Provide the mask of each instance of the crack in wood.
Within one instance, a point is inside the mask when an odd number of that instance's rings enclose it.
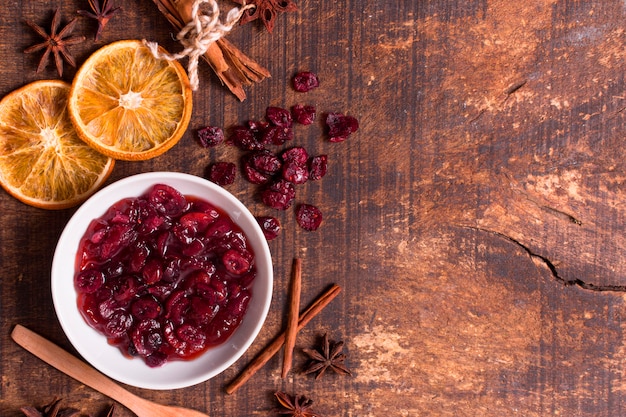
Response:
[[[477,121],[486,111],[486,109],[481,109],[477,115],[468,121],[469,124],[471,124]]]
[[[512,94],[521,88],[527,83],[527,79],[523,79],[516,82],[510,85],[505,91],[505,95],[508,96]]]
[[[542,206],[538,206],[543,210],[546,211],[555,216],[562,219],[580,226],[581,224],[582,226],[582,221],[579,220],[573,216],[568,214],[564,212],[545,205],[540,205]]]
[[[499,105],[503,105],[507,101],[509,97],[521,88],[526,84],[528,80],[524,79],[523,80],[519,80],[513,83],[508,87],[504,91],[505,96]],[[479,110],[477,115],[469,120],[468,123],[471,124],[477,121],[487,110],[485,107]]]
[[[532,258],[538,259],[544,263],[550,271],[554,279],[565,286],[576,286],[582,289],[598,292],[626,292],[626,285],[597,285],[577,278],[575,279],[567,279],[559,275],[557,268],[551,260],[547,257],[534,252],[527,246],[516,239],[512,237],[497,231],[471,226],[462,226],[462,227],[481,232],[492,234],[504,239],[516,245],[521,248]]]

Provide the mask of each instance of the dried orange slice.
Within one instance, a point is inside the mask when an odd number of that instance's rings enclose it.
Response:
[[[80,137],[87,143],[102,153],[116,159],[127,160],[147,160],[162,154],[176,144],[186,131],[192,112],[192,93],[186,72],[178,62],[158,59],[139,40],[125,40],[112,43],[94,52],[78,70],[73,81],[68,105],[71,118]]]
[[[0,184],[7,192],[23,202],[36,207],[48,209],[60,209],[75,206],[91,195],[109,177],[114,165],[114,160],[99,153],[87,145],[78,137],[67,112],[67,102],[71,85],[59,80],[44,80],[31,83],[6,95],[0,102]]]

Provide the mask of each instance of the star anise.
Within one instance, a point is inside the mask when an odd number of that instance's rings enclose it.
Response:
[[[274,394],[282,408],[278,410],[276,410],[278,414],[296,417],[322,417],[312,410],[313,401],[303,396],[297,395],[291,396],[283,392],[277,392]]]
[[[52,402],[44,406],[39,411],[37,408],[30,406],[21,408],[21,411],[28,417],[71,417],[76,415],[80,412],[78,410],[70,408],[65,409],[61,409],[60,406],[61,399],[56,397],[55,397]]]
[[[241,5],[249,4],[253,4],[256,6],[245,12],[240,20],[240,24],[244,24],[248,22],[260,19],[270,34],[274,29],[276,15],[280,12],[289,12],[297,10],[297,5],[291,0],[232,0]]]
[[[341,374],[352,375],[350,371],[345,367],[344,362],[347,356],[342,351],[344,344],[343,340],[332,344],[329,340],[327,332],[323,338],[323,343],[321,349],[303,349],[303,352],[311,359],[309,364],[303,372],[304,374],[315,373],[317,372],[316,379],[320,378],[325,372],[329,368],[335,372]]]
[[[98,41],[101,35],[101,34],[109,20],[112,18],[115,13],[121,9],[121,7],[114,7],[110,4],[108,0],[103,0],[101,5],[99,0],[88,0],[90,7],[92,11],[80,10],[77,11],[78,14],[87,17],[94,19],[98,22],[98,26],[95,37],[95,41]]]
[[[63,70],[63,63],[62,58],[74,67],[77,66],[69,51],[68,46],[80,43],[85,40],[85,36],[69,36],[73,30],[77,20],[76,18],[72,19],[64,28],[58,31],[60,20],[59,9],[56,9],[52,20],[50,34],[47,33],[43,28],[31,21],[24,21],[38,34],[44,38],[44,42],[32,46],[23,51],[26,53],[32,53],[46,48],[41,58],[36,72],[40,72],[46,65],[50,54],[53,54],[58,74],[62,78]]]
[[[55,397],[52,402],[44,406],[40,410],[32,406],[22,407],[21,410],[26,417],[71,417],[79,415],[79,410],[71,408],[61,409],[60,404],[62,399]],[[115,409],[114,405],[112,405],[106,415],[106,417],[112,417]]]

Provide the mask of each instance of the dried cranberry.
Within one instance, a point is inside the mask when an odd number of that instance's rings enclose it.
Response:
[[[209,166],[207,174],[207,178],[212,182],[221,186],[229,185],[235,182],[236,174],[236,164],[229,162],[215,162]]]
[[[267,108],[265,117],[275,126],[286,128],[291,128],[293,124],[291,113],[287,110],[283,108],[271,106]]]
[[[320,210],[316,207],[312,205],[308,204],[302,204],[297,207],[296,213],[296,220],[299,225],[304,229],[308,231],[313,231],[318,229],[322,221],[322,214]]]
[[[307,92],[319,86],[319,80],[316,74],[312,72],[307,71],[296,73],[292,80],[294,89],[299,92]]]
[[[357,119],[352,116],[341,114],[343,113],[328,113],[326,117],[325,123],[328,129],[329,142],[341,142],[347,139],[350,134],[358,130],[359,124]]]
[[[254,132],[261,132],[268,128],[269,126],[269,122],[261,120],[249,120],[247,123],[249,129]]]
[[[254,152],[250,157],[250,162],[252,167],[259,171],[270,175],[276,173],[281,170],[282,163],[280,159],[274,154],[268,150]]]
[[[271,144],[279,146],[289,141],[293,140],[294,136],[293,128],[285,128],[277,126],[271,126],[263,131],[263,135],[260,143],[267,144]]]
[[[244,159],[243,168],[243,172],[245,177],[250,183],[258,185],[260,184],[264,184],[268,183],[271,179],[271,175],[265,173],[258,170],[253,167],[249,159]]]
[[[314,180],[318,180],[322,178],[326,174],[327,170],[327,155],[319,155],[312,158],[311,159],[309,164],[310,166],[309,179]]]
[[[281,179],[273,183],[262,192],[262,200],[264,204],[272,208],[280,210],[285,210],[289,208],[295,198],[295,188],[293,184],[283,179]]]
[[[304,147],[296,146],[286,150],[282,152],[281,157],[283,161],[288,162],[295,162],[296,164],[304,166],[307,162],[309,157],[308,153]]]
[[[281,175],[283,179],[297,185],[303,184],[308,180],[309,176],[309,170],[307,166],[299,163],[294,160],[289,160],[283,164]]]
[[[254,184],[264,184],[270,181],[272,175],[279,170],[282,163],[274,154],[267,150],[255,151],[253,153],[246,155],[242,158],[242,165],[245,178],[250,182]]]
[[[264,147],[255,134],[255,132],[249,128],[244,126],[235,126],[232,130],[229,140],[232,144],[239,148],[243,150],[257,150],[264,149]]]
[[[265,141],[266,139],[264,136],[267,129],[270,125],[269,121],[261,120],[248,120],[246,123],[247,128],[251,131],[256,141],[259,145],[256,146],[260,147],[269,144]]]
[[[291,111],[293,118],[296,122],[305,125],[311,125],[314,121],[316,117],[316,107],[309,105],[305,105],[297,104],[292,107]]]
[[[255,218],[260,226],[266,239],[269,240],[275,239],[278,235],[281,228],[279,220],[277,218],[270,216],[260,216]]]
[[[219,127],[215,126],[209,126],[202,128],[197,131],[197,137],[200,144],[205,148],[217,146],[217,145],[223,143],[225,138],[223,130]]]

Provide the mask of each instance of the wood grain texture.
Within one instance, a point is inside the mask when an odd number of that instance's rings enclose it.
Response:
[[[128,389],[151,400],[204,410],[213,417],[271,415],[274,390],[308,395],[323,416],[620,416],[626,407],[625,365],[626,211],[624,140],[625,135],[626,5],[623,0],[471,0],[393,1],[349,0],[340,5],[319,0],[300,0],[297,12],[280,16],[271,35],[255,24],[235,29],[228,38],[271,71],[272,77],[247,90],[248,99],[240,104],[204,65],[189,131],[174,149],[152,161],[118,164],[109,182],[140,172],[170,169],[202,176],[207,165],[216,160],[236,161],[241,153],[228,146],[205,151],[194,140],[194,130],[208,124],[226,127],[263,116],[267,105],[314,104],[320,112],[341,111],[357,116],[361,129],[343,144],[327,143],[321,124],[297,127],[294,144],[305,146],[312,154],[329,154],[329,172],[324,179],[298,187],[297,201],[315,204],[325,213],[324,225],[314,234],[297,228],[292,210],[276,214],[260,204],[253,188],[240,177],[229,189],[258,215],[277,214],[284,227],[280,237],[270,243],[277,284],[268,320],[254,346],[234,366],[205,384],[168,392]],[[0,376],[0,415],[18,417],[21,405],[47,403],[56,395],[85,414],[103,415],[112,401],[42,364],[10,341],[12,326],[21,323],[72,351],[55,317],[50,294],[49,271],[56,240],[73,211],[47,212],[30,208],[0,192],[2,224],[0,231]],[[304,261],[302,305],[306,305],[332,282],[341,285],[343,292],[297,336],[293,373],[282,380],[280,353],[232,396],[223,389],[252,358],[285,327],[291,260],[297,257]],[[0,95],[36,79],[56,77],[53,66],[36,75],[37,57],[20,53],[38,39],[22,21],[50,22],[52,4],[20,1],[4,6],[0,30]],[[99,45],[89,41],[73,49],[79,63],[101,45],[122,38],[148,38],[176,52],[169,25],[150,1],[116,0],[124,11],[109,22]],[[319,380],[296,373],[306,360],[299,349],[310,346],[326,331],[333,340],[343,340],[353,378],[330,374]],[[298,69],[318,72],[322,86],[306,95],[292,91],[288,80]],[[75,0],[59,3],[65,19],[88,3]],[[93,22],[81,19],[75,33],[93,35]],[[64,79],[70,81],[75,71],[66,68]],[[133,415],[120,407],[116,417]]]

